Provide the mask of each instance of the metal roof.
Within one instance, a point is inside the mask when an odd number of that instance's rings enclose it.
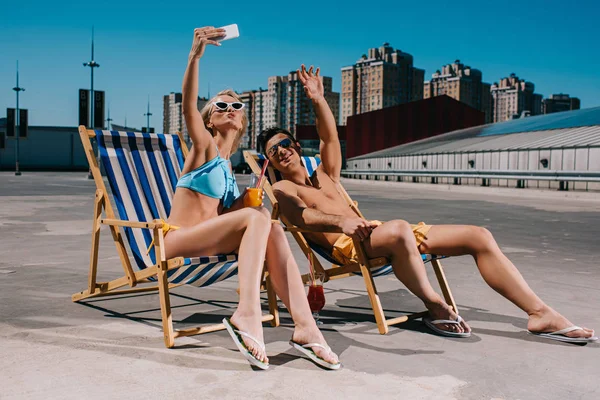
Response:
[[[600,107],[555,113],[530,117],[507,121],[500,123],[488,125],[479,135],[497,135],[521,132],[539,131],[565,128],[569,128],[585,126],[600,125]]]
[[[386,157],[392,157],[401,155],[443,153],[495,151],[527,149],[581,147],[600,146],[600,107],[564,112],[533,117],[529,117],[495,124],[479,126],[455,131],[429,138],[352,158],[351,160]]]

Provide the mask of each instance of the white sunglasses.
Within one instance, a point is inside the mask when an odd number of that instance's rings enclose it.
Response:
[[[245,106],[245,104],[241,102],[233,102],[231,103],[219,101],[220,102],[213,102],[212,104],[219,110],[225,111],[226,110],[231,106],[233,109],[237,111],[243,109]]]

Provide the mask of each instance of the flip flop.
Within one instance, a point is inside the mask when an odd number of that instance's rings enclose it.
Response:
[[[330,363],[326,361],[322,358],[316,355],[312,349],[312,347],[317,347],[322,348],[329,352],[331,351],[330,347],[317,343],[311,343],[302,345],[290,339],[289,344],[296,349],[301,352],[305,355],[312,361],[316,364],[325,368],[332,370],[336,370],[341,367],[341,363],[339,362],[335,364]]]
[[[448,324],[459,325],[463,320],[461,316],[457,315],[457,320],[446,320],[442,319],[438,320],[431,320],[431,318],[427,317],[422,318],[422,319],[426,326],[432,330],[437,334],[449,337],[455,337],[466,338],[471,336],[471,332],[454,332],[443,330],[434,325],[439,324]]]
[[[248,338],[258,344],[261,349],[265,352],[265,344],[255,338],[251,335],[245,332],[238,330],[232,323],[229,318],[224,318],[222,321],[231,337],[236,345],[238,349],[247,360],[253,365],[263,370],[269,369],[269,364],[257,359],[247,347],[243,340],[242,336]]]
[[[578,330],[584,330],[580,327],[576,326],[572,326],[557,331],[548,333],[542,332],[536,332],[528,331],[530,334],[551,340],[555,340],[563,342],[579,344],[585,344],[597,341],[599,337],[593,336],[588,338],[576,337],[571,337],[564,335],[567,333]]]

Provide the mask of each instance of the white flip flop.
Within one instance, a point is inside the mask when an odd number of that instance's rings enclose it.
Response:
[[[302,345],[290,339],[289,343],[290,345],[305,355],[312,361],[318,365],[331,370],[336,370],[341,367],[341,363],[339,362],[335,364],[330,363],[326,361],[320,357],[316,355],[312,349],[314,347],[318,347],[324,349],[329,352],[331,351],[330,347],[317,343],[311,343]]]
[[[443,330],[437,327],[436,324],[448,324],[459,325],[463,320],[461,316],[457,315],[457,320],[446,320],[442,319],[438,320],[432,320],[428,317],[421,318],[426,326],[432,330],[437,334],[449,337],[455,337],[466,338],[471,336],[471,332],[455,332]]]
[[[540,332],[536,332],[528,331],[530,334],[544,338],[563,342],[579,344],[584,344],[594,342],[598,340],[598,337],[594,336],[588,338],[578,337],[571,337],[564,335],[567,333],[578,330],[583,330],[583,328],[576,326],[572,326],[557,331],[548,333]]]
[[[262,361],[256,358],[247,347],[243,341],[242,336],[243,336],[255,342],[265,352],[265,344],[255,338],[251,335],[245,332],[238,330],[232,323],[229,318],[224,318],[222,321],[231,337],[236,345],[238,349],[251,364],[263,370],[269,369],[269,364]]]

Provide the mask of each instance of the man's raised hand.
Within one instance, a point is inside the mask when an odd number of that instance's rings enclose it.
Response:
[[[296,71],[307,95],[311,100],[318,100],[324,97],[324,89],[322,81],[319,76],[320,68],[317,68],[313,74],[313,65],[307,70],[304,64],[302,64],[300,69]]]

